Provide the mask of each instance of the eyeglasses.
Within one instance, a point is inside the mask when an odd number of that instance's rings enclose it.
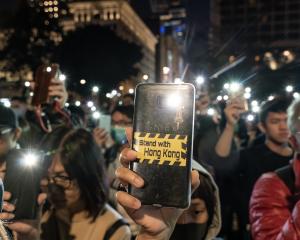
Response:
[[[52,176],[48,176],[48,180],[51,184],[53,181],[53,183],[62,187],[66,189],[70,188],[73,182],[72,183],[72,178],[68,177],[69,176],[59,175],[54,175]]]

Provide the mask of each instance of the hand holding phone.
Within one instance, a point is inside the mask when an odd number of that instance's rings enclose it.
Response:
[[[11,153],[6,163],[6,173],[4,179],[4,188],[6,192],[6,198],[15,208],[13,213],[14,215],[13,220],[29,220],[36,219],[38,210],[38,197],[40,193],[40,182],[45,171],[43,167],[42,155],[34,154],[31,151],[30,153],[26,150],[17,150]],[[6,210],[10,211],[12,206],[8,205],[10,207]]]
[[[133,133],[133,148],[137,153],[137,161],[132,163],[130,168],[141,176],[146,183],[142,189],[135,188],[134,186],[129,186],[129,193],[141,200],[142,204],[149,205],[185,208],[189,207],[191,190],[190,183],[190,178],[192,151],[194,115],[195,105],[195,88],[190,84],[141,84],[136,87],[136,92]]]

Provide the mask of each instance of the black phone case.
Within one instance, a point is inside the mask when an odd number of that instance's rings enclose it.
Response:
[[[133,149],[137,151],[138,155],[137,161],[132,163],[129,167],[136,172],[144,179],[145,183],[143,189],[138,189],[129,185],[129,193],[140,200],[145,205],[151,205],[182,208],[187,208],[190,203],[191,192],[190,181],[194,117],[195,91],[194,86],[190,84],[139,84],[136,89],[134,123]]]
[[[33,168],[25,167],[22,162],[22,158],[24,153],[21,149],[10,154],[6,163],[6,172],[4,180],[4,189],[12,194],[10,202],[15,205],[15,216],[14,220],[31,219],[36,219],[38,210],[37,198],[40,192],[40,183],[44,170],[42,170],[42,161],[40,165]]]

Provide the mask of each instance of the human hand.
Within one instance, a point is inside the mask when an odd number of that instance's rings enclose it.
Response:
[[[227,122],[227,126],[233,127],[236,125],[240,118],[241,113],[245,112],[245,109],[244,102],[237,100],[232,100],[230,103],[229,101],[224,111],[226,118]]]
[[[139,240],[143,240],[150,239],[154,240],[167,239],[171,236],[172,232],[179,217],[184,211],[184,209],[181,209],[165,207],[157,208],[159,207],[141,205],[141,202],[126,192],[119,191],[116,195],[117,200],[120,205],[124,207],[124,208],[128,214],[137,224],[141,226],[141,230],[137,238]],[[130,184],[137,188],[141,188],[144,184],[144,180],[134,172],[128,169],[130,162],[135,161],[137,156],[136,152],[126,147],[122,152],[120,158],[121,164],[124,165],[116,170],[116,175],[123,184],[126,185]],[[192,183],[192,190],[196,189],[199,185],[199,175],[197,171],[192,171],[191,175]],[[132,134],[132,129],[126,129],[126,131],[129,142],[131,142]]]
[[[111,133],[106,132],[106,130],[101,128],[95,128],[93,131],[93,136],[98,146],[107,148],[111,147],[114,143],[112,138],[110,134]]]
[[[52,78],[51,83],[48,89],[48,96],[51,97],[55,97],[56,101],[58,101],[59,104],[62,109],[64,107],[66,102],[68,98],[68,93],[65,86],[64,82],[57,79],[53,79]]]
[[[36,219],[32,220],[21,220],[15,221],[13,220],[15,216],[13,212],[14,212],[16,206],[8,202],[11,198],[11,193],[7,192],[4,192],[3,200],[4,200],[3,204],[3,208],[4,212],[0,213],[0,219],[5,222],[6,227],[13,231],[18,238],[19,239],[36,239],[38,236],[38,230],[39,220]],[[46,199],[46,195],[43,193],[39,195],[37,200],[39,205],[42,205]]]

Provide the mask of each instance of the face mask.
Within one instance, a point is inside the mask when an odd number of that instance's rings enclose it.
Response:
[[[191,223],[187,224],[176,224],[175,228],[171,237],[170,240],[183,240],[181,239],[188,240],[204,240],[205,238],[207,228],[207,224],[206,223],[202,224]]]
[[[115,125],[112,129],[112,136],[116,143],[119,144],[123,145],[123,144],[127,143],[127,139],[125,129],[124,127],[116,126]]]
[[[12,109],[17,117],[20,118],[24,118],[26,113],[26,109],[24,108],[12,108]]]
[[[66,202],[64,190],[65,190],[64,188],[56,184],[50,183],[48,185],[48,193],[47,191],[48,198],[50,203],[54,205],[54,207],[58,209],[67,207],[66,206]]]

